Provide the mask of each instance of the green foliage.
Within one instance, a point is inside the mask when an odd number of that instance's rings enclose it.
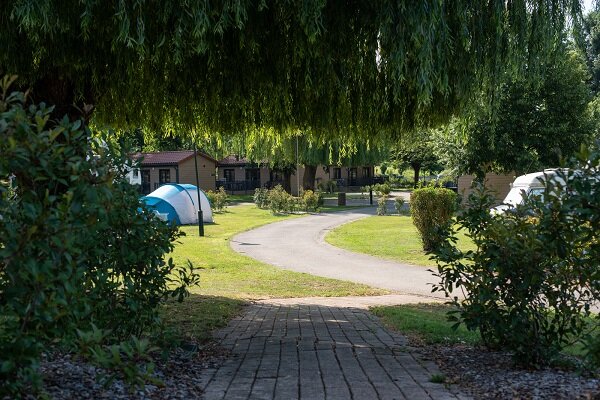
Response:
[[[398,214],[401,215],[404,213],[404,206],[406,202],[404,198],[402,197],[396,197],[394,201],[394,206]]]
[[[485,343],[491,347],[500,347],[512,351],[516,361],[529,366],[547,364],[564,348],[574,341],[582,340],[592,362],[598,362],[597,335],[587,335],[586,332],[600,327],[597,314],[590,320],[590,305],[600,301],[600,270],[597,263],[600,258],[600,215],[598,208],[600,193],[598,189],[600,154],[583,151],[571,170],[558,172],[559,179],[546,180],[543,195],[526,198],[525,203],[501,215],[489,213],[494,198],[481,189],[469,198],[468,207],[457,214],[458,229],[465,229],[477,248],[473,251],[462,251],[456,247],[456,229],[452,228],[436,255],[441,282],[433,289],[444,291],[460,311],[450,317],[456,324],[463,323],[471,330],[479,329]],[[466,298],[454,297],[454,290],[459,290]]]
[[[311,212],[318,212],[323,204],[323,197],[321,192],[314,192],[310,190],[303,191],[301,197],[295,197],[285,191],[281,185],[278,185],[270,190],[260,189],[256,189],[255,194],[255,203],[261,208],[269,208],[273,214],[291,213],[300,211]]]
[[[581,144],[588,143],[594,128],[593,120],[588,104],[591,99],[590,91],[586,83],[588,74],[579,54],[573,51],[561,50],[543,68],[542,80],[538,82],[527,79],[506,79],[499,85],[496,108],[483,108],[470,120],[456,121],[446,133],[439,132],[435,135],[438,141],[437,152],[450,168],[459,173],[470,173],[482,176],[488,171],[504,173],[515,171],[519,174],[558,166],[561,158],[568,159],[578,150]]]
[[[268,194],[268,190],[264,188],[256,188],[253,196],[253,200],[257,207],[262,208],[260,209],[265,209],[269,207]]]
[[[277,185],[272,189],[268,191],[267,196],[267,200],[269,207],[273,214],[277,214],[287,212],[290,208],[291,203],[292,205],[292,197],[289,193],[285,191],[281,185]]]
[[[173,241],[179,237],[177,230],[153,217],[152,213],[139,203],[139,192],[126,181],[126,171],[133,166],[125,151],[120,151],[101,139],[93,139],[81,120],[70,122],[65,118],[55,124],[48,121],[52,109],[42,104],[25,106],[25,97],[21,92],[8,93],[9,78],[3,81],[3,94],[0,98],[0,317],[2,321],[0,332],[0,394],[10,393],[13,397],[25,387],[39,387],[38,365],[41,352],[59,340],[64,344],[74,343],[76,329],[85,330],[94,324],[101,330],[110,332],[109,341],[115,343],[140,335],[156,326],[158,319],[157,307],[168,297],[176,297],[181,301],[187,294],[187,288],[197,283],[198,277],[190,265],[177,267],[163,256],[173,250]],[[6,183],[11,181],[15,184],[12,190]]]
[[[415,124],[435,124],[453,114],[460,107],[470,103],[469,95],[494,82],[505,73],[523,72],[523,65],[537,65],[565,34],[567,16],[576,24],[581,20],[581,3],[569,0],[512,2],[462,2],[450,4],[442,1],[422,2],[355,1],[349,4],[318,1],[293,2],[277,0],[267,2],[233,1],[192,2],[166,1],[155,7],[135,0],[107,3],[94,0],[46,0],[41,3],[29,1],[0,2],[0,70],[21,75],[23,86],[33,86],[38,99],[57,102],[73,111],[72,105],[95,104],[94,119],[104,122],[197,133],[232,132],[287,132],[290,137],[308,125],[316,136],[375,135],[382,130],[410,130]]]
[[[384,195],[386,194],[380,196],[378,200],[377,215],[384,216],[382,215],[387,215],[388,210],[387,209],[387,205],[388,195]]]
[[[314,192],[310,190],[307,190],[303,192],[301,200],[304,211],[309,212],[318,212],[320,208],[323,204],[323,199],[321,193],[317,192]]]
[[[139,339],[133,335],[129,340],[107,346],[106,342],[110,332],[99,329],[93,323],[89,331],[77,330],[76,348],[82,357],[107,371],[100,373],[100,380],[106,385],[110,385],[114,379],[122,379],[132,390],[141,387],[146,383],[163,384],[154,375],[154,366],[152,354],[160,350],[151,345],[148,339]]]
[[[207,193],[207,197],[210,203],[212,208],[215,212],[219,213],[226,209],[229,203],[228,195],[225,190],[223,186],[221,186],[218,191],[214,192],[210,189]]]
[[[391,192],[391,186],[390,184],[386,182],[386,183],[371,185],[371,189],[376,192],[378,196],[388,196]]]
[[[587,66],[591,76],[590,82],[592,90],[597,95],[600,91],[600,11],[595,10],[584,16],[583,32],[584,36],[580,42],[578,43],[585,56]]]
[[[452,219],[456,206],[457,194],[450,190],[441,188],[426,187],[414,190],[411,195],[410,207],[413,222],[418,231],[421,238],[424,251],[430,251],[435,250],[440,244],[443,238],[443,233],[452,223]]]
[[[322,192],[333,193],[335,192],[337,188],[337,184],[335,180],[328,180],[323,182],[319,182],[317,185],[317,189]]]
[[[418,136],[403,140],[394,150],[395,157],[400,166],[405,167],[411,166],[414,172],[414,178],[413,187],[417,188],[419,180],[419,174],[422,169],[432,172],[438,172],[444,169],[440,164],[438,156],[434,153],[434,145],[432,140],[426,137],[431,133],[420,132]]]

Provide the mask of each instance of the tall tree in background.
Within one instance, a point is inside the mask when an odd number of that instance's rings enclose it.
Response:
[[[314,137],[372,137],[384,131],[409,131],[416,125],[434,125],[444,121],[471,101],[471,95],[482,88],[492,88],[502,74],[522,72],[526,65],[536,65],[565,35],[567,17],[578,23],[581,18],[581,2],[572,0],[476,1],[459,2],[451,0],[398,1],[377,0],[323,1],[176,1],[149,2],[128,0],[113,2],[90,0],[0,1],[0,73],[18,74],[20,86],[31,89],[34,100],[56,105],[54,116],[83,117],[118,128],[149,127],[157,131],[191,132],[205,136],[259,130],[267,135],[274,130],[292,136],[308,127]]]
[[[453,131],[447,139],[454,144],[436,146],[439,152],[454,152],[452,158],[461,165],[457,168],[462,173],[473,173],[481,177],[487,172],[513,172],[522,173],[558,166],[560,157],[568,157],[578,150],[581,144],[589,141],[593,127],[588,107],[591,96],[589,88],[586,84],[589,75],[580,54],[572,50],[566,50],[558,53],[552,62],[545,63],[542,82],[538,83],[520,79],[510,79],[502,84],[498,92],[498,102],[496,110],[483,110],[478,117],[470,121],[457,123],[452,127]]]
[[[431,172],[438,172],[443,170],[438,157],[434,152],[432,142],[428,139],[429,134],[423,133],[417,137],[404,140],[398,144],[393,152],[399,165],[404,166],[410,166],[414,172],[414,178],[413,187],[417,187],[421,170],[427,170]]]

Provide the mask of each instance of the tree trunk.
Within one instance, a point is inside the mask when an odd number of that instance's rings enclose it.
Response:
[[[314,191],[315,189],[315,181],[317,169],[317,165],[305,165],[305,167],[303,177],[302,186],[304,190],[310,190]]]
[[[292,173],[291,171],[286,169],[283,173],[284,178],[283,183],[283,187],[285,191],[291,194],[291,177]]]
[[[414,188],[417,188],[419,179],[419,175],[421,167],[421,164],[414,163],[414,164],[410,165],[413,167],[414,171]]]

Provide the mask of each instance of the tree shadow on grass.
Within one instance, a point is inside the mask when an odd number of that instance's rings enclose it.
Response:
[[[231,319],[240,313],[243,307],[247,303],[241,300],[218,296],[206,296],[198,294],[190,294],[190,296],[180,303],[175,300],[169,300],[162,306],[161,313],[161,317],[166,328],[170,330],[182,340],[204,342],[211,340],[213,331],[226,326]]]

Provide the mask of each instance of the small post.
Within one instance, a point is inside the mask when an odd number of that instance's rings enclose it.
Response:
[[[371,187],[369,191],[370,197],[370,205],[373,205],[373,190]]]
[[[196,183],[197,189],[198,211],[198,218],[199,234],[200,238],[204,236],[204,232],[203,213],[201,205],[201,200],[199,182],[199,176],[197,160],[197,147],[194,142],[194,159],[195,165]]]

